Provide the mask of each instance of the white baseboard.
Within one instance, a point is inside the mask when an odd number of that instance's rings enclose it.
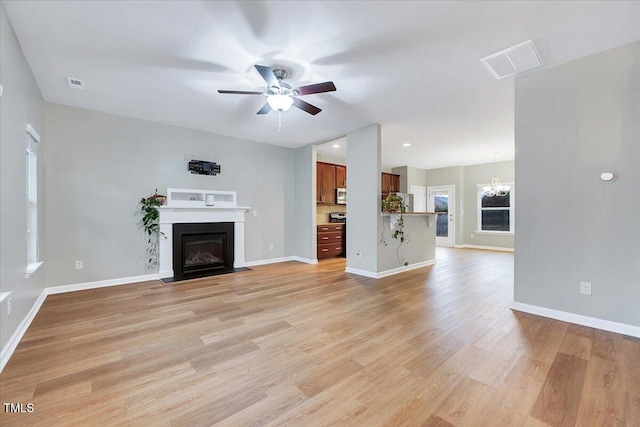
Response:
[[[318,259],[310,259],[297,256],[290,256],[291,260],[300,262],[308,264],[318,264]]]
[[[514,248],[502,247],[487,246],[477,245],[464,244],[460,245],[455,245],[454,248],[471,249],[488,250],[501,251],[510,252],[514,252]]]
[[[281,257],[262,260],[253,261],[249,261],[244,264],[248,267],[271,264],[291,261],[295,261],[310,264],[317,264],[319,260],[315,259],[309,259],[296,256],[289,256],[285,257]]]
[[[419,268],[436,264],[436,259],[431,259],[417,263],[411,264],[393,269],[380,272],[377,273],[377,278],[381,278],[386,277]]]
[[[158,276],[159,279],[169,278],[173,278],[174,277],[174,273],[172,269],[170,270],[159,271]]]
[[[245,266],[247,267],[263,265],[285,262],[294,260],[291,258],[293,257],[277,257],[279,258],[263,259],[265,260],[249,261],[245,262]]]
[[[51,287],[45,288],[47,295],[57,294],[62,293],[99,288],[120,285],[142,282],[146,281],[159,280],[159,274],[149,274],[147,275],[143,275],[97,281],[74,284]]]
[[[376,272],[372,272],[365,270],[358,269],[350,267],[346,267],[345,270],[346,273],[354,274],[370,278],[377,278],[377,274]]]
[[[432,259],[417,263],[411,264],[407,266],[403,266],[393,269],[387,270],[380,272],[372,272],[364,270],[357,269],[350,267],[345,268],[345,272],[362,276],[377,279],[386,277],[419,268],[435,264],[435,259]]]
[[[523,303],[513,302],[510,309],[514,310],[576,324],[621,334],[640,338],[640,326],[635,326],[606,320],[577,314]]]
[[[46,298],[47,293],[45,288],[38,297],[32,307],[13,334],[0,353],[0,373],[2,371],[10,359],[22,338],[35,317]]]

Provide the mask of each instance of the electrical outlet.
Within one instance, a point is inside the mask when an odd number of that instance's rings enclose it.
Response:
[[[75,268],[76,270],[80,270],[83,269],[83,261],[81,260],[77,260],[79,261],[75,261]]]
[[[7,301],[7,315],[10,315],[12,310],[12,300],[11,296],[8,296]]]
[[[269,249],[272,250],[274,249],[274,244],[272,243],[270,244],[269,245]]]
[[[592,295],[591,284],[590,282],[580,282],[580,293],[586,295]]]
[[[471,239],[475,239],[475,234],[471,234],[470,237]]]
[[[359,257],[361,257],[361,251],[359,248],[356,252],[356,256]]]
[[[253,214],[254,217],[257,217],[258,216],[258,212],[257,210],[253,210],[252,214]]]

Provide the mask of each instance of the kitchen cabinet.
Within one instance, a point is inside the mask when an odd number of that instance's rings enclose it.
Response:
[[[381,191],[383,195],[388,195],[386,194],[392,193],[399,192],[400,182],[400,175],[391,174],[387,173],[382,173],[381,180]]]
[[[324,259],[341,256],[344,256],[345,252],[345,226],[342,224],[325,224],[317,226],[317,259]]]
[[[346,188],[346,166],[336,165],[335,164],[336,176],[336,187],[341,188]]]
[[[316,201],[319,203],[332,204],[336,204],[336,195],[335,188],[346,188],[346,166],[339,165],[321,162],[317,162],[316,182],[317,188],[317,197]]]

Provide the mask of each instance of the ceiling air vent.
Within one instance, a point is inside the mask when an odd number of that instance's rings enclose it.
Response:
[[[497,80],[528,70],[541,66],[542,62],[533,42],[530,40],[525,42],[490,55],[480,59],[481,62]]]
[[[85,82],[82,80],[74,78],[68,77],[67,78],[67,82],[69,87],[75,89],[81,90],[85,90]]]

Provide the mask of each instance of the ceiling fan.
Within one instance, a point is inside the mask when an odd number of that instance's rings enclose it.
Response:
[[[298,98],[298,96],[336,91],[335,85],[332,81],[303,86],[296,88],[282,81],[290,74],[286,69],[279,67],[275,68],[259,65],[254,65],[267,84],[266,92],[243,91],[223,90],[218,90],[219,93],[224,94],[261,95],[267,97],[267,103],[256,114],[268,114],[272,109],[280,112],[288,110],[292,105],[310,114],[315,115],[323,110]]]

